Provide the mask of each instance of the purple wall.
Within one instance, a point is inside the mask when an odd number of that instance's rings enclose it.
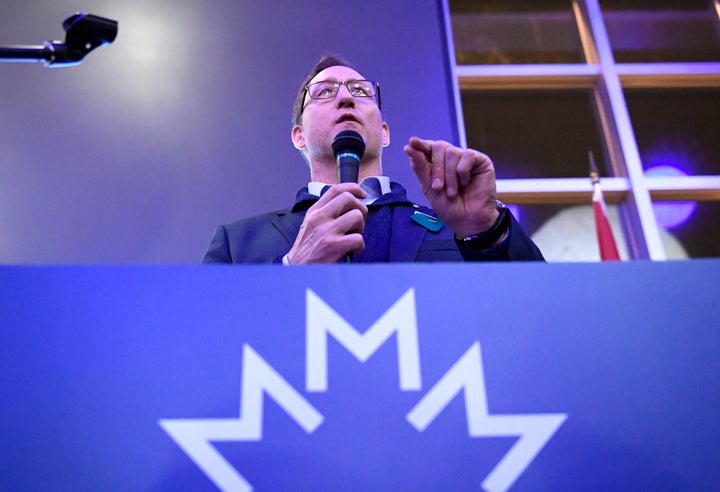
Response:
[[[119,34],[114,44],[95,50],[77,67],[48,69],[38,63],[0,63],[3,96],[0,108],[0,263],[198,263],[215,225],[288,205],[308,178],[307,165],[290,143],[290,112],[296,89],[314,62],[326,51],[340,52],[382,84],[385,116],[391,128],[391,145],[385,152],[384,172],[407,185],[413,199],[424,201],[401,148],[411,135],[457,141],[440,1],[413,2],[372,0],[362,3],[339,1],[289,2],[279,0],[202,2],[197,0],[46,2],[32,0],[4,3],[0,20],[0,45],[38,45],[48,39],[63,40],[62,20],[80,10],[119,21]]]

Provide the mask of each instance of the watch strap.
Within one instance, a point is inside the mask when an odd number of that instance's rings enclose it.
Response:
[[[497,207],[499,214],[492,226],[487,230],[478,234],[464,237],[455,236],[456,241],[465,246],[478,250],[483,250],[493,246],[496,242],[504,233],[508,229],[510,222],[510,213],[508,208],[503,203],[498,200]]]

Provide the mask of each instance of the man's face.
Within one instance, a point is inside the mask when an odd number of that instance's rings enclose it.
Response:
[[[345,86],[341,84],[335,97],[331,99],[312,99],[306,95],[305,104],[300,125],[294,127],[291,133],[295,147],[305,152],[310,162],[334,160],[331,145],[333,139],[341,130],[354,130],[362,136],[366,144],[364,161],[371,158],[379,158],[383,147],[389,145],[389,130],[383,119],[374,97],[353,97]],[[343,66],[334,66],[321,71],[311,80],[310,84],[321,81],[345,82],[351,80],[363,80],[363,76],[351,68]]]

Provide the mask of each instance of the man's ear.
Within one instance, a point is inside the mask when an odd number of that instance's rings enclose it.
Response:
[[[390,142],[390,132],[389,127],[387,123],[383,122],[382,126],[383,136],[383,147],[385,147],[389,146]]]
[[[292,129],[291,134],[291,138],[293,142],[294,147],[300,151],[304,150],[306,146],[302,129],[299,125],[295,125]]]

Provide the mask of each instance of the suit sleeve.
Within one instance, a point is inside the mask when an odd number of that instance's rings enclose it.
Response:
[[[457,241],[459,249],[465,261],[545,261],[543,256],[539,249],[512,215],[510,215],[510,223],[508,233],[505,239],[497,245],[487,249],[478,251],[461,244]]]

